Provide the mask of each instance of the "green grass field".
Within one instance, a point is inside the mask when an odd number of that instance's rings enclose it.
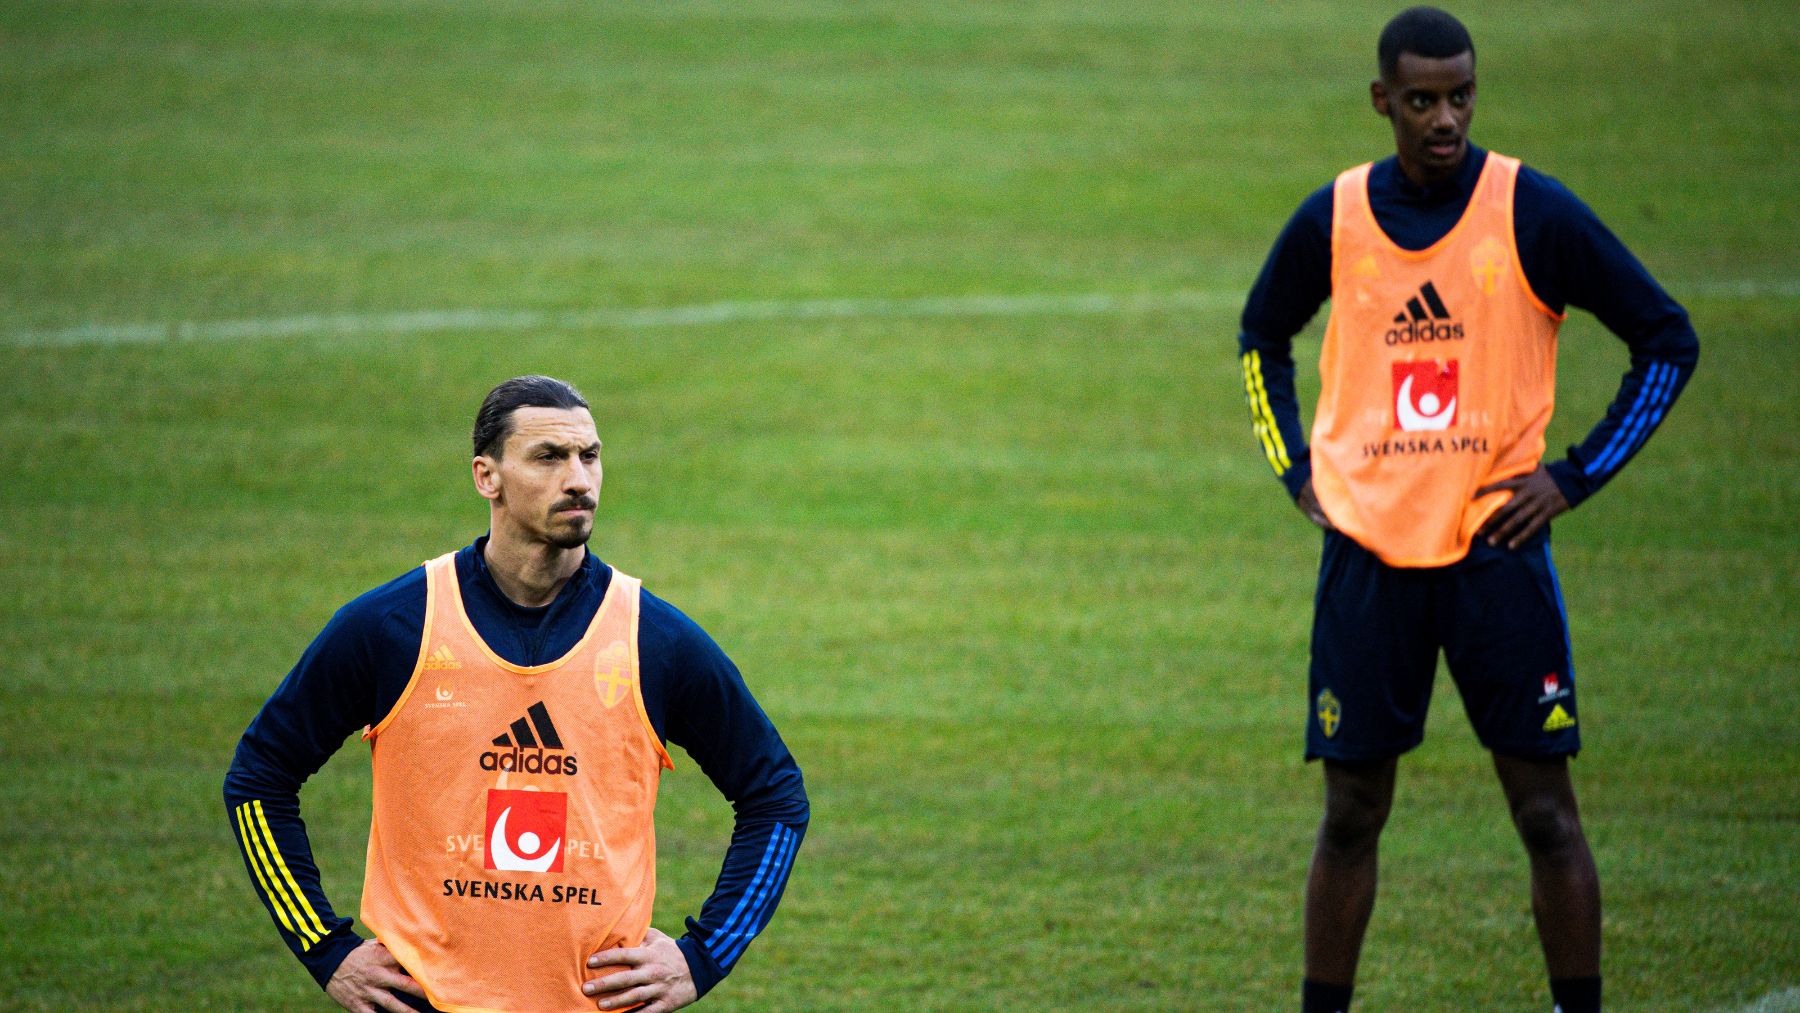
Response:
[[[661,2],[108,2],[0,4],[0,438],[11,450],[0,533],[0,1009],[318,1010],[330,1005],[280,944],[237,859],[218,788],[239,732],[333,609],[361,591],[480,533],[486,512],[467,484],[467,430],[481,394],[506,375],[549,371],[586,389],[608,450],[596,550],[698,618],[737,660],[806,769],[815,822],[776,921],[704,1010],[1283,1010],[1297,1005],[1301,882],[1319,809],[1319,772],[1299,762],[1315,537],[1265,468],[1244,410],[1233,339],[1241,296],[1291,208],[1338,169],[1392,149],[1366,98],[1376,33],[1393,4]],[[1605,886],[1609,1008],[1727,1013],[1800,1009],[1800,356],[1799,26],[1783,4],[1500,4],[1467,10],[1483,77],[1474,139],[1557,175],[1583,196],[1690,309],[1705,346],[1701,370],[1671,420],[1632,467],[1556,530],[1582,688],[1585,752],[1574,769]],[[1444,679],[1426,745],[1405,761],[1358,995],[1365,1010],[1548,1010],[1522,858],[1489,767]],[[675,933],[711,887],[730,818],[711,787],[681,755],[661,799],[661,927]],[[302,796],[338,909],[355,914],[367,820],[367,751],[353,741]],[[1613,394],[1624,346],[1579,313],[1565,327],[1555,448],[1578,439]],[[1082,305],[906,303],[959,296],[1110,296]],[[680,323],[694,305],[737,319]]]

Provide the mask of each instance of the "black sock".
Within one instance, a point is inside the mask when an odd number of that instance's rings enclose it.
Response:
[[[1328,984],[1305,979],[1302,985],[1302,1013],[1348,1013],[1354,986]]]
[[[1550,984],[1553,1000],[1559,1013],[1601,1013],[1601,978],[1597,975],[1591,977],[1551,979]]]

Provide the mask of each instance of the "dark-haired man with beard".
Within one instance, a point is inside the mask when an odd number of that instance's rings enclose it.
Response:
[[[1462,23],[1439,9],[1418,7],[1399,14],[1382,31],[1370,101],[1393,128],[1395,156],[1348,170],[1307,199],[1284,229],[1247,300],[1239,349],[1256,435],[1267,458],[1302,512],[1325,531],[1313,628],[1306,757],[1323,761],[1326,800],[1305,895],[1305,1013],[1346,1011],[1376,891],[1378,841],[1392,802],[1398,756],[1420,744],[1439,652],[1445,657],[1473,728],[1488,749],[1531,865],[1533,911],[1560,1013],[1594,1013],[1600,1009],[1600,895],[1597,871],[1580,822],[1567,761],[1581,747],[1568,630],[1549,546],[1549,521],[1594,493],[1632,458],[1666,415],[1694,369],[1699,346],[1685,314],[1587,207],[1555,180],[1467,141],[1476,97],[1475,48]],[[1553,400],[1557,329],[1569,304],[1589,310],[1628,345],[1632,363],[1607,414],[1562,461],[1541,462]],[[1332,306],[1321,353],[1321,392],[1308,446],[1296,401],[1291,341],[1328,298]]]
[[[363,595],[339,610],[248,726],[225,782],[225,801],[250,879],[284,939],[332,999],[349,1011],[620,1010],[666,1013],[694,1002],[730,971],[776,909],[810,813],[800,770],[730,660],[693,621],[587,551],[601,484],[600,441],[586,402],[571,385],[547,377],[527,376],[500,383],[483,401],[473,432],[472,482],[490,506],[489,534]],[[715,889],[678,941],[650,927],[655,888],[654,805],[661,770],[671,766],[664,741],[681,744],[735,808],[735,827]],[[361,915],[376,937],[362,940],[323,895],[298,805],[299,786],[358,728],[371,744],[374,796]]]

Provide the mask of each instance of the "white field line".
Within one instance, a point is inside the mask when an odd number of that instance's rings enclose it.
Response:
[[[1777,991],[1772,991],[1747,1006],[1722,1008],[1716,1013],[1793,1013],[1800,1010],[1800,987],[1791,986]]]
[[[945,296],[902,299],[843,299],[780,301],[733,301],[665,307],[607,308],[562,311],[458,309],[376,314],[317,314],[204,322],[89,324],[57,329],[12,331],[0,336],[0,343],[14,347],[229,342],[315,335],[394,334],[555,329],[678,327],[748,321],[983,316],[1091,315],[1168,310],[1214,309],[1238,306],[1244,293],[1234,290],[1183,290],[1159,293],[1115,294],[1102,293]]]
[[[625,329],[680,327],[749,321],[987,316],[1099,315],[1170,310],[1211,310],[1240,307],[1245,292],[1235,289],[1120,293],[979,295],[883,299],[729,301],[668,307],[598,308],[560,311],[455,309],[369,314],[314,314],[213,321],[182,321],[166,323],[92,323],[54,329],[12,330],[0,334],[0,347],[36,347],[250,341],[293,337],[606,328]],[[1720,299],[1800,298],[1800,281],[1741,281],[1704,282],[1681,287],[1679,293]]]

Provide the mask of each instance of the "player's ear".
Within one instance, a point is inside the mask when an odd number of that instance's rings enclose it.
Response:
[[[472,459],[472,477],[476,489],[483,498],[493,501],[499,498],[501,484],[499,470],[497,462],[485,455],[479,455]]]
[[[1391,119],[1390,107],[1387,90],[1383,82],[1379,78],[1370,80],[1370,95],[1373,108],[1383,119]]]

